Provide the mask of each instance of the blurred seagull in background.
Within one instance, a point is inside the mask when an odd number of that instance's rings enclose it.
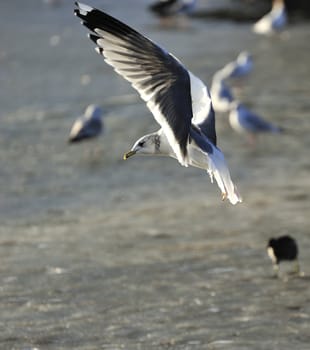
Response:
[[[149,6],[149,10],[153,13],[160,18],[162,25],[166,25],[177,24],[170,20],[176,17],[182,15],[187,15],[193,12],[196,6],[197,0],[159,0]]]
[[[102,132],[103,128],[102,117],[102,110],[99,106],[92,104],[87,107],[83,116],[79,117],[74,123],[70,132],[69,139],[68,141],[71,143],[75,142],[79,142],[84,140],[93,138],[99,136]]]
[[[238,132],[247,134],[250,144],[254,144],[256,139],[256,135],[260,133],[279,133],[284,130],[263,119],[249,110],[244,105],[237,101],[235,101],[231,104],[229,116],[229,121],[232,128]]]
[[[197,0],[159,0],[149,6],[150,11],[160,17],[168,17],[173,16],[179,14],[187,14],[191,13],[195,9],[196,3]]]
[[[82,19],[82,23],[94,33],[89,34],[90,39],[96,43],[96,51],[103,56],[106,62],[113,67],[116,72],[131,83],[133,87],[137,90],[156,120],[162,128],[152,138],[154,142],[154,149],[147,154],[155,154],[158,150],[174,157],[184,166],[197,165],[207,169],[211,178],[214,176],[222,193],[223,199],[227,198],[234,205],[242,200],[230,177],[229,171],[222,153],[216,146],[215,120],[210,97],[207,88],[202,82],[183,66],[179,60],[147,38],[120,21],[99,10],[80,3],[76,3],[75,15]],[[136,142],[137,146],[146,149],[145,136]],[[138,153],[138,149],[134,148],[123,157],[126,159],[133,154]]]
[[[281,236],[277,238],[272,238],[268,241],[267,248],[268,257],[269,256],[273,263],[274,269],[278,277],[279,275],[279,263],[286,261],[290,261],[295,262],[295,267],[294,272],[301,276],[304,274],[300,272],[300,268],[298,258],[298,246],[296,240],[288,235],[284,235],[286,236]]]
[[[215,73],[212,79],[211,88],[210,90],[213,107],[216,112],[224,113],[225,112],[229,112],[231,103],[234,101],[234,97],[232,92],[230,88],[226,83],[225,78],[226,80],[226,72],[225,72],[221,69]]]
[[[228,63],[222,68],[217,71],[214,75],[212,79],[211,89],[210,89],[213,106],[215,111],[223,113],[230,111],[230,107],[235,98],[234,94],[229,86],[226,82],[227,80],[232,79],[236,80],[244,77],[250,73],[253,67],[253,63],[251,55],[246,51],[242,51],[238,56],[236,60]]]
[[[222,77],[226,79],[237,79],[242,78],[246,76],[252,71],[253,67],[253,60],[251,55],[246,51],[242,51],[237,57],[235,61],[230,62],[224,66],[221,70],[222,74]]]
[[[273,34],[277,32],[281,32],[287,24],[287,14],[285,6],[284,0],[274,0],[272,4],[272,8],[270,12],[265,15],[259,20],[255,23],[253,27],[253,31],[258,34],[269,35]]]

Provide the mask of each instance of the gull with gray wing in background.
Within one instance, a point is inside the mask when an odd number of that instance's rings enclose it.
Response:
[[[68,141],[71,143],[78,142],[94,138],[98,136],[102,133],[103,128],[102,117],[102,110],[99,106],[91,104],[87,107],[83,116],[79,117],[74,123],[71,129]]]
[[[258,34],[267,35],[271,35],[283,31],[287,24],[287,14],[284,0],[273,0],[272,5],[272,10],[265,15],[253,25],[253,31]]]
[[[247,135],[249,143],[253,145],[255,142],[258,134],[263,133],[271,133],[276,134],[280,133],[284,131],[284,129],[273,124],[265,120],[261,117],[257,115],[247,108],[241,103],[237,101],[231,102],[229,117],[229,121],[232,128],[239,133],[243,133]]]
[[[146,104],[161,128],[150,140],[154,140],[154,147],[150,149],[152,142],[146,142],[147,135],[137,141],[133,148],[124,157],[125,159],[137,153],[157,154],[168,155],[178,160],[181,165],[186,166],[190,165],[202,168],[207,170],[212,180],[214,176],[221,191],[223,199],[227,198],[231,203],[235,204],[242,201],[236,187],[233,183],[223,154],[216,145],[215,118],[209,92],[203,82],[186,69],[177,58],[135,30],[113,17],[99,10],[84,4],[76,3],[75,15],[81,19],[83,25],[93,32],[88,36],[97,45],[96,50],[115,71],[132,84]]]

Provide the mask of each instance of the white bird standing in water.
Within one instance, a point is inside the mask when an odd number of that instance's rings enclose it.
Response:
[[[237,79],[242,78],[246,76],[252,71],[253,67],[253,60],[251,55],[246,51],[241,51],[235,60],[226,64],[221,70],[222,74],[225,79]]]
[[[225,72],[221,69],[215,73],[212,79],[211,87],[210,91],[211,95],[212,103],[215,111],[218,112],[222,113],[227,112],[230,110],[230,106],[233,101],[234,101],[234,97],[232,92],[230,88],[227,84],[225,80],[226,78],[226,72]]]
[[[177,159],[182,166],[192,165],[207,169],[211,177],[214,176],[222,193],[223,199],[227,198],[232,204],[243,201],[231,179],[223,154],[216,146],[215,120],[211,101],[208,90],[201,80],[188,71],[179,60],[147,38],[125,24],[103,12],[84,4],[76,3],[78,7],[75,12],[85,26],[93,32],[88,37],[97,44],[96,49],[114,69],[119,74],[131,83],[133,87],[137,90],[156,120],[162,128],[150,138],[154,144],[146,142],[148,135],[137,141],[131,151],[126,154],[125,158],[137,153],[142,153],[142,149],[149,154],[167,154]]]
[[[285,5],[284,0],[273,0],[272,7],[271,11],[265,15],[253,25],[253,31],[258,34],[269,35],[273,34],[277,32],[281,32],[287,24],[287,14]]]
[[[259,133],[279,133],[283,131],[283,129],[265,120],[252,112],[239,102],[235,100],[231,105],[229,116],[229,121],[232,128],[239,133],[243,133],[247,135],[250,144],[254,144]]]
[[[304,273],[300,271],[300,267],[298,257],[298,245],[296,240],[292,237],[288,235],[284,235],[276,238],[270,238],[267,245],[267,252],[269,256],[273,263],[274,271],[276,272],[276,276],[280,278],[280,264],[283,262],[291,262],[295,265],[292,271],[293,272],[303,278]]]
[[[74,123],[70,132],[69,139],[68,141],[72,143],[74,142],[78,142],[96,137],[100,135],[102,131],[103,127],[102,119],[102,110],[99,106],[91,104],[87,107],[83,116],[79,117]]]

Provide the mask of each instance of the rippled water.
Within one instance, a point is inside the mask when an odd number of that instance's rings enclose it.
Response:
[[[179,31],[159,29],[155,20],[145,10],[146,2],[96,1],[92,3],[131,24],[176,55],[199,77],[209,84],[214,72],[246,48],[254,54],[255,69],[238,94],[253,110],[288,130],[283,136],[263,136],[255,150],[246,147],[244,139],[230,130],[226,115],[217,115],[218,139],[230,166],[232,175],[245,201],[236,207],[221,201],[219,191],[201,170],[181,168],[173,159],[137,157],[124,162],[121,157],[142,134],[156,130],[157,125],[130,86],[114,73],[93,50],[93,45],[86,37],[86,31],[72,13],[72,4],[68,2],[60,8],[51,9],[39,1],[31,0],[24,3],[14,0],[3,5],[6,14],[0,23],[0,79],[1,83],[0,106],[0,186],[1,190],[0,207],[0,298],[0,349],[166,349],[309,349],[310,338],[309,239],[310,186],[309,129],[310,90],[309,67],[309,24],[295,23],[282,37],[260,38],[251,33],[250,26],[231,23],[194,21],[190,28]],[[272,270],[265,251],[267,238],[289,233],[299,241],[300,263],[306,276],[285,281],[271,278]],[[70,147],[66,141],[73,122],[89,103],[99,103],[105,110],[106,135],[96,141]]]

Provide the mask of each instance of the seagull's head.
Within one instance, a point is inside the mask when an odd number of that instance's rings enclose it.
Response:
[[[249,52],[245,51],[244,51],[240,52],[240,53],[237,58],[237,61],[241,63],[245,63],[252,60],[252,56]]]
[[[125,153],[123,159],[125,160],[132,156],[136,154],[140,154],[153,155],[161,153],[160,150],[160,135],[157,133],[153,133],[144,136],[137,140],[131,149],[131,150]]]

